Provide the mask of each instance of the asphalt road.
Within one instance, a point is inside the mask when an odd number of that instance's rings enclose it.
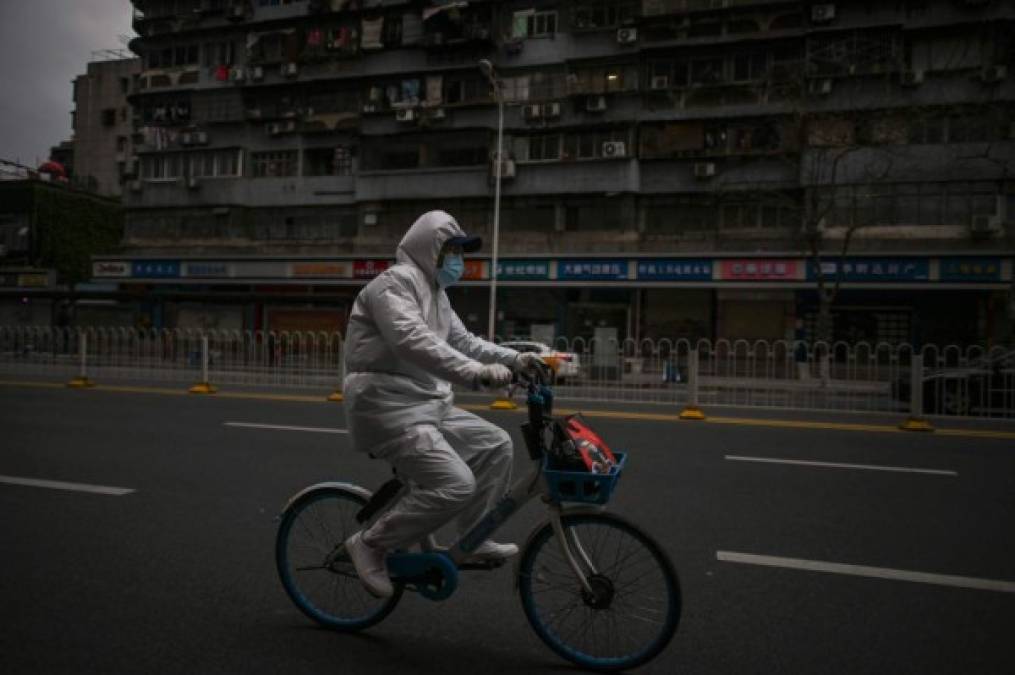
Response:
[[[0,552],[0,673],[473,673],[555,673],[575,670],[546,649],[525,622],[508,567],[489,573],[467,573],[457,594],[443,604],[408,595],[387,621],[359,636],[340,635],[313,626],[291,605],[276,577],[273,556],[276,516],[290,494],[311,483],[339,478],[374,487],[388,477],[387,466],[351,452],[347,435],[225,426],[226,421],[344,429],[340,404],[0,386]],[[1008,439],[595,417],[594,426],[617,448],[631,451],[631,459],[610,508],[637,522],[661,542],[677,565],[684,593],[684,610],[677,638],[661,656],[638,673],[1015,673],[1015,441]],[[529,505],[496,538],[520,542],[541,517],[538,505]],[[133,489],[121,496],[20,484],[21,478]],[[483,413],[512,432],[520,449],[519,414]],[[758,462],[758,458],[834,464]]]

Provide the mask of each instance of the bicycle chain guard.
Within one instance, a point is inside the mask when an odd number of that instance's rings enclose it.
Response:
[[[458,584],[458,571],[453,561],[444,553],[395,553],[387,555],[387,564],[391,581],[412,586],[424,597],[436,601],[445,600],[453,594]]]

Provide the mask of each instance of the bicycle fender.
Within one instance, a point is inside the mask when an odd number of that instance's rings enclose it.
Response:
[[[304,488],[289,498],[285,506],[282,510],[282,514],[299,499],[311,492],[319,489],[330,488],[345,490],[363,498],[368,501],[372,495],[370,491],[360,486],[351,483],[331,481],[333,482],[323,482],[311,485]]]
[[[524,553],[532,543],[538,533],[545,527],[550,525],[550,519],[547,518],[542,520],[534,526],[526,537],[524,543],[520,549],[520,553],[515,557],[513,566],[514,568],[513,574],[515,591],[517,591],[519,586],[521,560],[524,558]],[[583,515],[600,514],[606,512],[605,507],[601,506],[597,507],[591,506],[578,506],[561,509],[561,517],[569,515]]]

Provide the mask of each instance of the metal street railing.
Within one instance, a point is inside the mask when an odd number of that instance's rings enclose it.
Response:
[[[722,340],[604,340],[559,338],[550,351],[563,356],[557,384],[558,396],[577,400],[664,404],[683,409],[735,406],[814,410],[900,413],[915,418],[932,415],[1015,419],[1015,348],[870,343]],[[116,327],[60,328],[37,326],[0,326],[0,376],[76,378],[103,383],[117,382],[210,384],[284,388],[341,388],[343,340],[339,333],[190,330],[143,330]]]

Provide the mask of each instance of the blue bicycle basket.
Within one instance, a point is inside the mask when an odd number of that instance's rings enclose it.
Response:
[[[604,504],[608,502],[624,468],[626,461],[627,453],[615,452],[616,464],[611,467],[608,473],[601,474],[570,469],[560,468],[558,461],[548,454],[543,458],[543,471],[552,499],[559,502],[576,502],[596,504]]]

